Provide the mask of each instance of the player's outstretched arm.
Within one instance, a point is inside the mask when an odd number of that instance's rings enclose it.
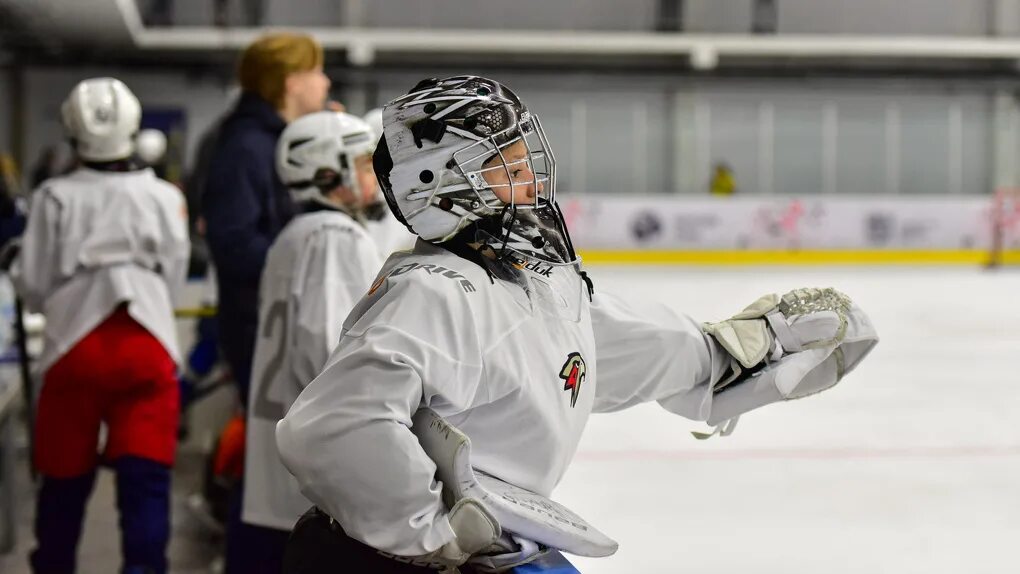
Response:
[[[843,294],[831,289],[799,289],[782,296],[766,295],[729,320],[701,325],[663,306],[643,307],[604,293],[597,293],[591,310],[598,355],[598,382],[595,410],[608,412],[655,399],[667,410],[697,420],[717,424],[764,405],[817,393],[834,385],[867,355],[879,339],[866,314]]]
[[[712,387],[725,378],[730,359],[723,348],[702,331],[700,323],[661,304],[647,304],[597,290],[594,294],[591,314],[596,343],[597,363],[597,384],[594,408],[596,412],[616,411],[645,402],[668,401],[668,410],[694,420],[707,420],[711,412]]]

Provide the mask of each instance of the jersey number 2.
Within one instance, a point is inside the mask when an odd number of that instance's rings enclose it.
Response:
[[[267,363],[260,381],[252,415],[257,418],[278,421],[284,417],[284,408],[282,403],[271,400],[270,393],[273,383],[276,379],[282,367],[287,343],[286,301],[277,301],[270,307],[260,334],[265,339],[272,339],[277,323],[282,326],[282,332],[278,340],[279,344],[274,354]]]

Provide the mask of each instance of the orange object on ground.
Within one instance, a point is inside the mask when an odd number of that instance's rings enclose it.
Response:
[[[243,414],[237,414],[228,421],[221,433],[217,448],[214,454],[213,473],[218,477],[224,477],[232,479],[239,479],[243,476],[245,444],[245,419]]]

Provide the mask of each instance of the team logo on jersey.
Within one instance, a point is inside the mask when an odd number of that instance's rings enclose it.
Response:
[[[586,365],[582,356],[577,352],[571,352],[561,370],[559,377],[565,381],[563,391],[571,391],[571,408],[575,407],[581,386],[586,376]]]

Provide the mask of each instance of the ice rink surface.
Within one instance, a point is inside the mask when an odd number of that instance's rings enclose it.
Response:
[[[619,553],[608,559],[573,559],[584,574],[968,574],[1020,572],[1020,315],[1020,269],[990,272],[973,268],[821,268],[705,269],[592,267],[595,288],[665,303],[702,321],[728,317],[764,293],[806,286],[834,286],[852,296],[871,317],[883,340],[863,364],[836,388],[816,397],[771,406],[742,418],[733,436],[696,442],[688,432],[707,428],[670,414],[653,404],[618,413],[592,416],[574,463],[553,495],[620,543]]]

